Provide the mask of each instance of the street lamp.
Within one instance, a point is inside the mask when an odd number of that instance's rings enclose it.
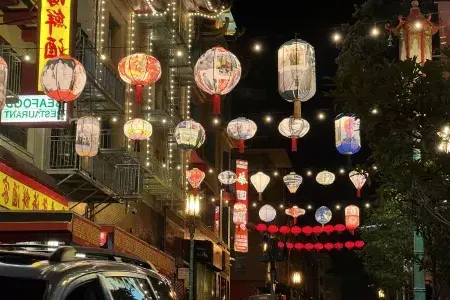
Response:
[[[295,272],[293,272],[292,277],[292,284],[295,285],[299,285],[301,282],[301,273],[297,271]]]
[[[378,290],[378,295],[379,299],[384,299],[385,298],[385,294],[383,290],[381,289]]]
[[[188,218],[188,222],[190,237],[190,252],[189,275],[189,300],[194,300],[194,257],[195,239],[195,235],[196,219],[199,215],[200,209],[200,196],[197,194],[188,193],[186,201],[186,208],[185,213]]]
[[[302,277],[300,272],[299,271],[295,271],[292,273],[291,284],[291,291],[292,299],[299,299],[299,292],[298,288],[300,285],[302,281]]]

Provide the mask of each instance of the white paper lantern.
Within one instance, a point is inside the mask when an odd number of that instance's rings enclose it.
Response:
[[[303,119],[297,119],[290,117],[285,119],[281,121],[278,127],[279,132],[284,136],[291,139],[291,149],[293,152],[297,151],[297,139],[302,137],[306,135],[309,131],[310,127],[309,122]]]
[[[357,190],[357,197],[361,197],[361,190],[365,183],[368,177],[368,173],[366,172],[361,172],[354,170],[349,173],[349,177],[351,181]]]
[[[234,184],[236,181],[237,177],[235,173],[231,171],[227,170],[222,172],[218,175],[218,178],[221,183],[221,184],[228,185]]]
[[[291,173],[283,177],[283,180],[285,184],[290,192],[291,193],[296,193],[296,192],[301,184],[302,184],[303,178],[299,175],[294,172],[291,172]]]
[[[239,152],[242,153],[244,152],[244,141],[249,139],[253,137],[256,133],[257,127],[256,123],[251,120],[247,119],[243,117],[240,117],[229,122],[227,126],[227,133],[230,137],[239,141]]]
[[[331,185],[335,180],[335,176],[334,174],[330,172],[325,170],[326,171],[322,171],[317,174],[316,179],[317,182],[322,185]]]
[[[100,124],[97,118],[93,117],[82,117],[78,119],[76,127],[76,136],[75,147],[76,153],[80,156],[87,157],[91,157],[95,156],[98,152],[99,147],[100,129]]]
[[[8,67],[6,62],[0,55],[0,109],[1,111],[4,107],[6,103],[7,91],[8,68]]]
[[[174,135],[177,143],[180,148],[184,150],[193,150],[199,148],[205,141],[206,136],[205,131],[201,124],[198,123],[191,119],[189,119],[181,122],[176,126]]]
[[[141,140],[147,140],[152,134],[152,125],[147,121],[143,119],[137,118],[125,122],[124,127],[124,133],[129,139],[138,141]]]
[[[270,181],[270,177],[262,172],[258,172],[250,177],[251,182],[254,187],[259,194],[259,200],[262,200],[262,194],[265,189]]]
[[[261,207],[259,211],[259,218],[263,221],[268,223],[274,220],[276,216],[276,210],[270,205],[265,205]]]

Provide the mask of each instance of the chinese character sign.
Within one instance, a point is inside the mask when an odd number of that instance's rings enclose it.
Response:
[[[70,54],[71,41],[70,37],[72,21],[72,0],[41,0],[40,10],[39,33],[39,51],[38,56],[39,70],[39,74],[42,74],[43,67],[48,59]],[[39,80],[38,81],[38,90],[43,91]]]
[[[241,206],[245,206],[245,211],[244,216],[239,216],[240,221],[237,225],[235,231],[235,245],[234,247],[236,252],[248,253],[248,231],[245,226],[248,220],[248,214],[247,210],[248,204],[248,161],[238,160],[236,162],[236,197],[237,205]],[[233,220],[235,221],[235,216],[233,216]]]

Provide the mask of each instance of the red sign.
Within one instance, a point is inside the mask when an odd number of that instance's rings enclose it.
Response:
[[[221,207],[217,206],[215,208],[214,228],[214,232],[216,236],[219,236],[220,232],[220,208]]]
[[[237,177],[236,184],[236,204],[243,208],[245,206],[244,216],[238,218],[246,222],[238,222],[235,231],[235,243],[234,248],[236,252],[248,253],[248,231],[245,226],[248,220],[248,214],[247,210],[248,206],[248,161],[238,160],[236,162],[236,173]]]

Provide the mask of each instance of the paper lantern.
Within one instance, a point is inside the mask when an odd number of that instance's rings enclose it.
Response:
[[[310,251],[314,249],[314,245],[311,243],[307,243],[304,245],[304,249],[308,251]]]
[[[330,251],[334,248],[334,244],[332,243],[325,243],[324,245],[324,249],[328,250],[326,251]]]
[[[328,235],[330,235],[333,231],[334,233],[335,229],[333,225],[326,225],[325,227],[324,225],[323,231]]]
[[[235,183],[237,178],[236,174],[233,172],[228,170],[221,172],[218,176],[218,178],[221,183],[221,184],[230,185]]]
[[[304,247],[303,243],[298,243],[300,242],[296,243],[295,242],[294,248],[295,246],[295,249],[300,251],[300,249],[301,251]]]
[[[118,68],[119,74],[122,80],[128,84],[135,86],[135,104],[142,104],[142,90],[143,86],[147,86],[151,85],[157,81],[161,78],[161,66],[159,61],[155,57],[148,55],[144,53],[137,53],[129,55],[123,58],[119,61]]]
[[[343,249],[344,245],[340,242],[338,242],[334,244],[334,248],[339,251],[342,249]]]
[[[272,234],[276,234],[278,231],[278,227],[275,225],[269,225],[267,229],[268,232]]]
[[[359,249],[363,248],[365,244],[364,241],[359,240],[354,242],[354,246]]]
[[[262,233],[266,231],[267,231],[267,225],[265,224],[257,224],[256,227],[255,227],[258,232]]]
[[[181,149],[186,150],[193,150],[199,148],[205,141],[205,131],[203,127],[198,123],[192,120],[193,119],[189,119],[181,122],[176,126],[174,134],[176,142]]]
[[[313,229],[313,233],[317,235],[321,234],[322,232],[323,234],[323,230],[322,226],[314,226]]]
[[[278,51],[278,89],[281,97],[290,102],[294,102],[294,119],[301,119],[301,112],[300,101],[305,102],[312,98],[316,92],[315,50],[309,43],[299,39],[294,39],[287,42],[280,47]]]
[[[247,222],[247,205],[243,203],[236,203],[233,207],[233,222],[236,226],[245,225]]]
[[[291,151],[296,152],[297,150],[297,139],[298,139],[304,136],[309,132],[310,126],[306,120],[302,119],[297,119],[290,117],[291,118],[286,118],[281,121],[278,127],[280,134],[286,137],[291,139]]]
[[[350,205],[345,208],[345,224],[347,229],[353,234],[355,230],[359,227],[360,221],[360,212],[358,207],[354,205]]]
[[[335,231],[339,233],[339,234],[345,231],[346,227],[342,224],[338,224],[334,226]]]
[[[286,234],[290,233],[290,228],[287,226],[282,226],[279,228],[279,232],[283,235],[287,235]]]
[[[354,242],[350,241],[348,241],[345,243],[345,247],[349,250],[353,249],[355,246]]]
[[[296,193],[296,192],[301,184],[302,184],[303,178],[299,175],[294,172],[291,172],[291,173],[283,177],[283,180],[288,189],[292,194]]]
[[[322,250],[323,250],[324,247],[322,243],[315,243],[314,245],[314,249],[319,252]]]
[[[108,236],[108,233],[106,232],[101,232],[100,235],[100,246],[102,247],[106,244]]]
[[[243,117],[240,117],[229,122],[227,126],[227,134],[232,138],[238,141],[239,152],[242,153],[244,152],[244,141],[249,139],[253,137],[256,133],[257,127],[256,123],[251,120],[247,119]]]
[[[322,171],[317,174],[316,179],[317,182],[322,185],[331,185],[335,180],[335,176],[334,174],[330,172],[325,170],[326,171]]]
[[[291,242],[287,242],[286,245],[286,247],[289,251],[293,249],[294,247],[294,243]]]
[[[256,190],[259,194],[259,199],[261,202],[262,198],[262,194],[265,189],[270,181],[270,177],[262,172],[258,172],[250,177],[250,180],[252,184],[255,188]]]
[[[267,205],[262,206],[259,211],[259,217],[262,221],[266,222],[270,222],[274,220],[276,216],[276,211],[271,205],[265,204]]]
[[[147,121],[143,119],[137,118],[130,120],[125,123],[123,128],[125,136],[128,138],[132,140],[147,140],[152,134],[152,125]]]
[[[335,144],[338,151],[342,154],[347,155],[351,155],[357,153],[361,149],[360,126],[360,120],[356,118],[353,114],[341,114],[336,117],[335,122]]]
[[[235,55],[222,47],[213,47],[213,48],[205,52],[197,61],[194,68],[194,75],[195,81],[198,87],[205,92],[213,96],[213,114],[220,115],[220,95],[228,94],[239,82],[241,74],[241,66],[239,61]]]
[[[190,170],[187,170],[186,173],[186,177],[192,188],[197,189],[199,188],[205,177],[205,173],[199,169],[198,168],[194,168]]]
[[[280,240],[277,244],[277,246],[278,248],[283,249],[285,247],[285,243],[281,241]]]
[[[302,228],[302,232],[305,233],[306,237],[307,236],[311,235],[313,231],[312,227],[308,226],[306,226]]]
[[[99,147],[100,129],[100,124],[97,118],[93,117],[82,117],[78,119],[76,126],[76,133],[75,148],[76,152],[79,156],[86,157],[91,157],[95,156],[98,152]]]
[[[365,183],[368,177],[368,173],[364,172],[361,172],[354,170],[349,173],[349,177],[351,181],[357,190],[357,197],[361,197],[361,190]]]
[[[296,206],[294,206],[285,210],[286,215],[290,216],[294,218],[294,224],[298,223],[297,222],[297,218],[300,216],[304,215],[306,212],[305,210],[300,208]]]
[[[329,222],[332,218],[332,214],[331,210],[327,207],[326,206],[322,206],[318,208],[315,213],[315,218],[317,222],[323,225]]]
[[[297,226],[293,226],[291,229],[291,233],[295,236],[301,233],[302,231],[302,229],[301,228]]]
[[[3,109],[6,104],[7,92],[8,69],[8,66],[5,60],[0,56],[0,111]]]

